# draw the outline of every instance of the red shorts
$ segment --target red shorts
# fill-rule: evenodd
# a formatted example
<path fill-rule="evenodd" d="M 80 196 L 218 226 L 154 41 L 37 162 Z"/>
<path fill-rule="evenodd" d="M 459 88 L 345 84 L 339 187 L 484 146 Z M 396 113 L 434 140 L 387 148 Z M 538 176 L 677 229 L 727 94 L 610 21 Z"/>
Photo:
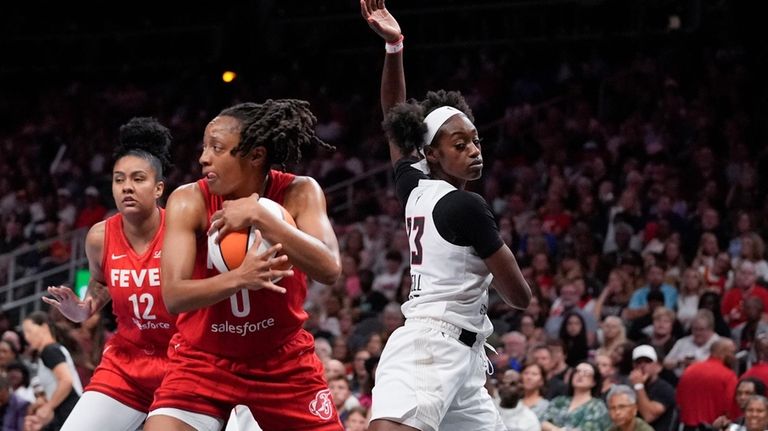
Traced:
<path fill-rule="evenodd" d="M 165 354 L 166 348 L 158 348 L 153 352 L 148 352 L 128 342 L 115 337 L 105 347 L 102 359 L 85 390 L 100 392 L 130 407 L 142 412 L 148 412 L 153 400 L 155 390 L 160 386 L 166 371 L 168 360 Z"/>
<path fill-rule="evenodd" d="M 212 416 L 226 421 L 232 408 L 239 403 L 248 406 L 257 422 L 266 431 L 297 430 L 343 431 L 325 379 L 321 362 L 314 352 L 314 343 L 312 335 L 301 329 L 292 339 L 266 359 L 238 360 L 226 359 L 192 347 L 177 333 L 170 342 L 168 370 L 162 384 L 156 391 L 151 410 L 162 408 L 175 408 Z"/>

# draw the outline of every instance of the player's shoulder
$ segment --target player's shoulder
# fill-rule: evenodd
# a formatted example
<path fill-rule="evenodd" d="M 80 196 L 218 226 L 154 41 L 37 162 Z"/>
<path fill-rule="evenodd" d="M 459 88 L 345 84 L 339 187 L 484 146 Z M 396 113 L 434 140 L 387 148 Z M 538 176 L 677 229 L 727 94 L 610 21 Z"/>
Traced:
<path fill-rule="evenodd" d="M 170 194 L 166 207 L 166 212 L 175 210 L 193 208 L 202 205 L 203 209 L 205 205 L 204 196 L 204 192 L 197 182 L 193 182 L 182 185 L 178 187 Z"/>
<path fill-rule="evenodd" d="M 449 192 L 441 199 L 452 206 L 456 206 L 460 209 L 471 210 L 479 210 L 489 208 L 489 206 L 485 199 L 480 195 L 478 193 L 461 189 L 457 189 Z"/>
<path fill-rule="evenodd" d="M 284 206 L 289 207 L 303 207 L 308 203 L 316 201 L 319 198 L 324 196 L 321 185 L 313 177 L 300 175 L 296 175 L 291 182 L 285 189 Z"/>
<path fill-rule="evenodd" d="M 86 243 L 89 245 L 98 245 L 103 244 L 106 231 L 106 226 L 109 219 L 107 219 L 98 222 L 91 227 L 88 231 L 86 235 Z"/>
<path fill-rule="evenodd" d="M 200 186 L 197 182 L 193 182 L 185 184 L 179 186 L 170 193 L 169 199 L 173 198 L 180 199 L 191 198 L 197 195 L 202 196 L 203 191 Z"/>

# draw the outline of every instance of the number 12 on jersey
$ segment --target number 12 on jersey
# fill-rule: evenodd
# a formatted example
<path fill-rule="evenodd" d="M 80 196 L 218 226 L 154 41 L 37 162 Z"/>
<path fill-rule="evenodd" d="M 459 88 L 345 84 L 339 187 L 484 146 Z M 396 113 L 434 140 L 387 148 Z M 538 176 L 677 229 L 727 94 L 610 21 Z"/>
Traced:
<path fill-rule="evenodd" d="M 411 265 L 421 265 L 423 261 L 423 247 L 421 241 L 424 233 L 425 221 L 425 216 L 419 216 L 415 217 L 406 217 L 406 227 L 409 239 L 409 245 L 411 252 L 411 259 L 410 261 Z"/>

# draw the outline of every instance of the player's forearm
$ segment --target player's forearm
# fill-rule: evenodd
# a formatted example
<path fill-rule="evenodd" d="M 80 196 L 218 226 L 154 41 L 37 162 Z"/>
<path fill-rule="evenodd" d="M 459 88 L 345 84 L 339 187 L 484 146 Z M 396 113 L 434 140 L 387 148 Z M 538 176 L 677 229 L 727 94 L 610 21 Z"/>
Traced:
<path fill-rule="evenodd" d="M 494 280 L 493 285 L 503 300 L 509 305 L 515 308 L 522 310 L 526 309 L 530 303 L 531 297 L 532 295 L 530 287 L 527 282 L 521 274 L 514 276 L 509 279 L 504 281 L 496 279 Z"/>
<path fill-rule="evenodd" d="M 168 311 L 174 314 L 191 311 L 209 306 L 229 297 L 244 287 L 241 283 L 236 273 L 231 271 L 206 279 L 171 280 L 163 280 L 162 291 L 164 302 Z"/>
<path fill-rule="evenodd" d="M 98 281 L 91 279 L 88 286 L 86 297 L 92 298 L 92 305 L 89 317 L 99 312 L 105 305 L 111 301 L 111 296 L 106 285 Z"/>
<path fill-rule="evenodd" d="M 383 68 L 381 86 L 381 104 L 383 117 L 386 117 L 390 109 L 397 104 L 405 101 L 406 93 L 406 87 L 403 62 L 403 52 L 401 49 L 399 52 L 385 55 L 384 67 Z"/>
<path fill-rule="evenodd" d="M 57 386 L 52 395 L 51 394 L 51 399 L 47 401 L 48 406 L 52 409 L 54 409 L 60 405 L 68 396 L 71 391 L 73 390 L 72 381 L 71 379 L 62 379 L 57 382 Z"/>
<path fill-rule="evenodd" d="M 486 264 L 494 277 L 492 285 L 497 291 L 502 299 L 509 305 L 518 309 L 526 309 L 529 305 L 532 293 L 528 283 L 522 273 L 513 254 L 507 245 L 503 245 L 499 250 L 489 257 L 485 259 Z"/>

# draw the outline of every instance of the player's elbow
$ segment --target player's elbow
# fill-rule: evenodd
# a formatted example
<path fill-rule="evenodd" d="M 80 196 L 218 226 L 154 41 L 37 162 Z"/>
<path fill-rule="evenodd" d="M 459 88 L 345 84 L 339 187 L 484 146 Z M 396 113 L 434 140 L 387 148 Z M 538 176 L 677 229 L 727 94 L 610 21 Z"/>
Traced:
<path fill-rule="evenodd" d="M 530 303 L 532 295 L 531 290 L 528 284 L 524 282 L 522 283 L 517 283 L 511 282 L 501 286 L 495 284 L 496 289 L 501 295 L 507 304 L 515 308 L 522 310 L 526 309 Z"/>
<path fill-rule="evenodd" d="M 527 309 L 530 303 L 532 297 L 532 293 L 530 288 L 527 283 L 522 283 L 522 285 L 515 287 L 516 295 L 513 295 L 514 301 L 511 305 L 519 309 Z"/>
<path fill-rule="evenodd" d="M 173 314 L 178 314 L 185 311 L 183 304 L 183 299 L 178 295 L 176 295 L 176 291 L 170 283 L 164 285 L 162 291 L 163 300 L 167 311 Z"/>
<path fill-rule="evenodd" d="M 328 285 L 332 285 L 335 284 L 341 275 L 341 266 L 336 262 L 332 262 L 328 264 L 323 266 L 312 278 L 316 280 L 317 282 Z"/>

